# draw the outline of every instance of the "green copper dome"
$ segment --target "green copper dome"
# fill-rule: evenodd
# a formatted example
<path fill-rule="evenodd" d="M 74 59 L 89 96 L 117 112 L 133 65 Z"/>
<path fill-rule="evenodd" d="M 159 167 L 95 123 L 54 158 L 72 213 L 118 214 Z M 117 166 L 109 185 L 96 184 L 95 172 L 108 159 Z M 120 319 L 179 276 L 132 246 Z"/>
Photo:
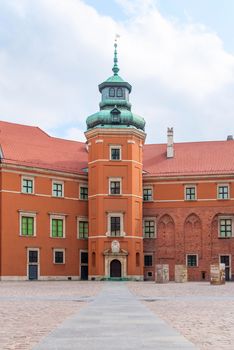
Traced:
<path fill-rule="evenodd" d="M 88 130 L 96 127 L 103 128 L 136 128 L 144 131 L 145 126 L 145 122 L 143 118 L 131 112 L 131 104 L 129 101 L 129 95 L 131 91 L 131 85 L 127 82 L 122 79 L 118 74 L 119 71 L 117 53 L 117 44 L 115 41 L 114 48 L 114 65 L 112 69 L 114 74 L 98 86 L 102 95 L 102 99 L 99 105 L 100 111 L 96 113 L 89 116 L 86 120 L 87 128 Z"/>

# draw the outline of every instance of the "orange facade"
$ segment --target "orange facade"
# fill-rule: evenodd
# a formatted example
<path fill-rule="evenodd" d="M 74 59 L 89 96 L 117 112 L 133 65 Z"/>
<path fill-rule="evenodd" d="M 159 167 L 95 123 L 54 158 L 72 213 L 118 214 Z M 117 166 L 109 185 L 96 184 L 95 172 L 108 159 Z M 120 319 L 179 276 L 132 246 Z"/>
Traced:
<path fill-rule="evenodd" d="M 155 264 L 169 264 L 170 279 L 174 280 L 175 264 L 187 265 L 189 280 L 209 280 L 210 264 L 223 262 L 226 267 L 226 279 L 234 279 L 234 141 L 229 137 L 228 141 L 221 141 L 186 143 L 173 143 L 173 129 L 168 129 L 168 142 L 164 144 L 145 145 L 144 119 L 132 113 L 129 98 L 131 86 L 118 75 L 117 54 L 115 50 L 113 75 L 98 86 L 102 96 L 100 111 L 87 118 L 86 143 L 64 140 L 51 137 L 38 128 L 4 122 L 0 122 L 0 209 L 0 275 L 3 280 L 51 279 L 98 280 L 117 278 L 135 280 L 154 280 Z"/>

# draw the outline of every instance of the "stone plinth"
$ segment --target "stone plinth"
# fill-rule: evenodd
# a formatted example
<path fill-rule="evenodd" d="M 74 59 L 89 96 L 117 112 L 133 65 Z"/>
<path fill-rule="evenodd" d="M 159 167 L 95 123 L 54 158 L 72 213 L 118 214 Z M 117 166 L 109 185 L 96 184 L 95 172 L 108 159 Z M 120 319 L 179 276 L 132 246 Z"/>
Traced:
<path fill-rule="evenodd" d="M 210 284 L 214 285 L 218 285 L 225 284 L 225 264 L 212 264 L 210 267 Z"/>
<path fill-rule="evenodd" d="M 155 282 L 158 283 L 168 283 L 169 281 L 169 265 L 167 264 L 157 264 L 155 268 Z"/>
<path fill-rule="evenodd" d="M 186 281 L 188 280 L 187 273 L 187 269 L 186 265 L 175 265 L 175 282 L 180 283 L 188 282 Z"/>

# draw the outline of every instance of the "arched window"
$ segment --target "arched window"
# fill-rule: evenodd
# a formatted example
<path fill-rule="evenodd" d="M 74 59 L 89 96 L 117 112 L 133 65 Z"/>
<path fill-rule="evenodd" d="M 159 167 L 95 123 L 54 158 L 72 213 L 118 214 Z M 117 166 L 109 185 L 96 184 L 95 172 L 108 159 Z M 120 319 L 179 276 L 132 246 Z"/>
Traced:
<path fill-rule="evenodd" d="M 117 97 L 123 97 L 123 89 L 122 88 L 118 88 L 117 91 Z"/>
<path fill-rule="evenodd" d="M 136 266 L 139 267 L 140 265 L 140 254 L 138 251 L 136 254 Z"/>
<path fill-rule="evenodd" d="M 115 97 L 115 89 L 114 88 L 110 88 L 109 91 L 109 97 Z"/>

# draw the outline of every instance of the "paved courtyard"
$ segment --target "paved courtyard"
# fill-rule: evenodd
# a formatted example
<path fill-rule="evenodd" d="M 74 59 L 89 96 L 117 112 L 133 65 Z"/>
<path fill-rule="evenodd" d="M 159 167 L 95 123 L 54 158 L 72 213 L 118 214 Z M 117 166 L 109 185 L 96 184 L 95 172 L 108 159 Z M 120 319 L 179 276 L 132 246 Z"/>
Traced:
<path fill-rule="evenodd" d="M 222 286 L 212 286 L 207 283 L 191 283 L 179 284 L 171 283 L 162 285 L 151 282 L 78 282 L 68 281 L 66 282 L 0 282 L 0 349 L 40 349 L 40 346 L 51 344 L 57 340 L 59 333 L 62 340 L 69 335 L 73 339 L 76 335 L 76 331 L 90 332 L 89 338 L 93 336 L 93 330 L 100 334 L 103 339 L 108 335 L 108 327 L 115 326 L 109 338 L 110 342 L 120 334 L 124 333 L 125 339 L 136 331 L 142 322 L 141 342 L 145 338 L 149 343 L 157 341 L 157 345 L 162 341 L 162 347 L 155 346 L 155 349 L 190 349 L 189 341 L 195 345 L 197 349 L 234 349 L 234 283 L 228 283 Z M 88 349 L 98 349 L 98 343 L 93 341 Z M 172 347 L 166 347 L 166 338 L 171 340 Z M 157 327 L 161 332 L 161 339 L 156 333 Z M 144 326 L 148 323 L 149 330 L 144 331 Z M 151 348 L 144 346 L 139 344 L 139 348 Z M 70 349 L 67 344 L 62 349 Z M 51 347 L 51 349 L 60 349 L 59 347 Z M 111 314 L 116 315 L 111 320 Z M 87 328 L 85 324 L 82 320 L 86 320 Z M 187 339 L 180 337 L 179 333 Z M 152 321 L 153 326 L 149 327 Z M 81 346 L 76 349 L 83 349 Z M 80 344 L 78 339 L 76 344 Z M 104 307 L 105 311 L 101 311 Z"/>

